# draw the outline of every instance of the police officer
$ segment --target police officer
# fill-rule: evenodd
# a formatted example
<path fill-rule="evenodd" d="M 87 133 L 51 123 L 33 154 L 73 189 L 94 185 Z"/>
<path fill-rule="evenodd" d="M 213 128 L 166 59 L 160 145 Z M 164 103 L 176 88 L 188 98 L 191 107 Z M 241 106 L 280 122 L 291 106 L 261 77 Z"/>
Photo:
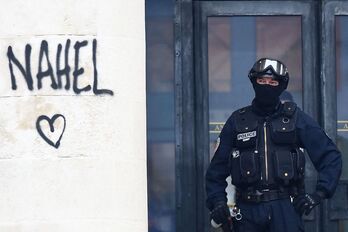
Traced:
<path fill-rule="evenodd" d="M 322 200 L 332 196 L 338 183 L 342 167 L 341 155 L 336 146 L 315 121 L 301 110 L 292 102 L 281 103 L 279 99 L 280 94 L 288 87 L 289 75 L 286 66 L 280 61 L 263 57 L 255 63 L 249 73 L 249 77 L 255 92 L 255 96 L 251 105 L 233 112 L 226 122 L 219 137 L 220 142 L 208 169 L 206 175 L 207 206 L 211 213 L 211 217 L 214 223 L 223 225 L 231 231 L 246 231 L 250 232 L 279 231 L 290 232 L 303 231 L 303 223 L 301 217 L 304 212 L 307 216 L 314 207 L 320 204 Z M 304 176 L 305 164 L 304 149 L 305 149 L 319 174 L 315 192 L 306 193 L 304 187 Z M 226 179 L 230 174 L 232 178 L 232 183 L 236 188 L 236 206 L 242 215 L 242 219 L 238 221 L 231 217 L 229 209 L 225 190 L 227 185 Z"/>

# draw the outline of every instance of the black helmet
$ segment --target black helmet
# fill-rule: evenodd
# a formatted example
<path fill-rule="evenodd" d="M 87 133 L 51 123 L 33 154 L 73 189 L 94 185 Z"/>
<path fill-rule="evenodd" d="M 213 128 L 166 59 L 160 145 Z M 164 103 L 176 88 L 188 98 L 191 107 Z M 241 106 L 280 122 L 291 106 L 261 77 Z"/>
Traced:
<path fill-rule="evenodd" d="M 272 74 L 275 78 L 276 79 L 284 82 L 286 87 L 287 86 L 289 79 L 289 74 L 287 68 L 283 63 L 278 60 L 273 59 L 269 58 L 262 58 L 255 62 L 255 63 L 249 72 L 248 78 L 249 77 L 252 82 L 254 78 L 267 74 Z"/>

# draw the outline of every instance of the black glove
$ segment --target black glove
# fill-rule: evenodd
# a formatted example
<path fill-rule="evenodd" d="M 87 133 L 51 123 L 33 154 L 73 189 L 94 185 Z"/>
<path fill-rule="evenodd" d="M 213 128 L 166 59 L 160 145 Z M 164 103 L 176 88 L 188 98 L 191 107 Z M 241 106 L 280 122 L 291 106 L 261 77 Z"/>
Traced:
<path fill-rule="evenodd" d="M 210 214 L 211 214 L 211 218 L 213 219 L 216 224 L 224 224 L 222 225 L 230 224 L 231 222 L 231 216 L 229 208 L 226 203 L 227 202 L 217 202 L 214 207 Z"/>
<path fill-rule="evenodd" d="M 322 193 L 316 192 L 312 194 L 307 194 L 301 195 L 295 198 L 293 202 L 293 204 L 297 212 L 301 215 L 304 213 L 306 214 L 304 215 L 309 215 L 309 214 L 314 207 L 320 204 L 324 196 Z"/>

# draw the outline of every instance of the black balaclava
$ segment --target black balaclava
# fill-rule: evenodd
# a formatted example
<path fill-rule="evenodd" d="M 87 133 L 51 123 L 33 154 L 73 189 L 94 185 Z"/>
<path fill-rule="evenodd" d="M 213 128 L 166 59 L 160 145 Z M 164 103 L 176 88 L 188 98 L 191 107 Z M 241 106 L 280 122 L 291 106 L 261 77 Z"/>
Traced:
<path fill-rule="evenodd" d="M 252 83 L 255 93 L 255 97 L 252 104 L 259 111 L 260 111 L 265 114 L 270 114 L 272 113 L 278 108 L 280 101 L 279 97 L 284 90 L 285 90 L 287 85 L 284 81 L 280 80 L 278 80 L 280 85 L 276 86 L 272 86 L 267 84 L 259 84 L 256 82 L 256 78 L 252 78 Z"/>

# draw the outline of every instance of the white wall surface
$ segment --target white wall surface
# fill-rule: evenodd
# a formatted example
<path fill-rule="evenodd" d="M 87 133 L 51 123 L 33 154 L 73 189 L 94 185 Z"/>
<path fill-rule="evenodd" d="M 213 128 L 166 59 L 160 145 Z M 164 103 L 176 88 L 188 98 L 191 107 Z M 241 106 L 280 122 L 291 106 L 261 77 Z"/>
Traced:
<path fill-rule="evenodd" d="M 99 0 L 1 0 L 0 15 L 0 200 L 0 232 L 118 232 L 147 231 L 146 145 L 145 64 L 145 33 L 144 0 L 117 1 Z M 65 90 L 66 76 L 62 76 L 62 88 L 52 87 L 57 81 L 56 65 L 57 47 L 60 43 L 62 47 L 60 62 L 63 69 L 65 62 L 65 49 L 67 39 L 71 40 L 68 55 L 70 87 Z M 74 70 L 84 69 L 82 74 L 76 77 L 78 89 L 91 85 L 98 79 L 98 89 L 107 89 L 106 94 L 97 94 L 91 90 L 78 93 L 73 90 Z M 21 64 L 27 73 L 31 73 L 33 88 L 29 90 L 23 75 L 14 58 Z M 36 121 L 44 116 L 51 120 L 54 115 L 62 115 L 52 122 L 54 132 L 50 132 L 48 120 Z M 25 54 L 26 47 L 31 49 L 27 54 L 30 61 L 30 69 L 26 69 Z M 38 79 L 39 67 L 41 65 L 42 87 L 38 89 Z M 11 78 L 10 62 L 17 85 L 14 89 Z M 85 45 L 78 49 L 73 47 L 84 41 Z M 48 55 L 42 48 L 47 41 Z M 13 56 L 7 54 L 11 46 Z M 95 51 L 95 65 L 93 61 L 93 47 Z M 76 52 L 78 52 L 77 66 L 75 62 Z M 51 64 L 52 72 L 46 72 Z M 56 144 L 61 135 L 60 144 Z M 40 60 L 40 50 L 43 55 Z"/>

